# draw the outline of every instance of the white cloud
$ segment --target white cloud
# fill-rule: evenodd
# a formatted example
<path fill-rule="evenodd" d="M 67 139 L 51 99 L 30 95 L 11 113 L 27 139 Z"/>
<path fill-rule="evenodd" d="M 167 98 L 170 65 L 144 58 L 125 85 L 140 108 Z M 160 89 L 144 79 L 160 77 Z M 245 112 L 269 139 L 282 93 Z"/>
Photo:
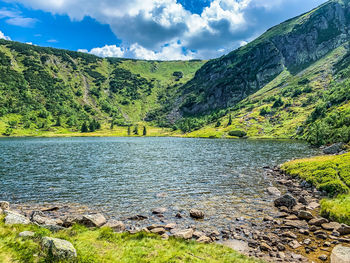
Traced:
<path fill-rule="evenodd" d="M 1 31 L 0 32 L 0 39 L 11 40 L 11 38 L 7 36 Z"/>
<path fill-rule="evenodd" d="M 38 20 L 34 18 L 26 17 L 22 16 L 22 14 L 18 11 L 8 10 L 3 8 L 3 9 L 0 10 L 0 18 L 5 18 L 6 20 L 4 21 L 8 24 L 23 27 L 33 27 Z"/>
<path fill-rule="evenodd" d="M 307 10 L 327 0 L 314 0 L 310 1 L 296 0 L 212 0 L 209 6 L 204 9 L 201 14 L 194 14 L 187 10 L 176 0 L 48 0 L 4 0 L 8 2 L 17 2 L 31 8 L 43 10 L 56 14 L 68 15 L 72 20 L 81 20 L 88 15 L 103 24 L 108 24 L 117 37 L 122 40 L 122 48 L 114 46 L 97 47 L 89 52 L 101 56 L 126 56 L 132 54 L 139 58 L 163 58 L 174 59 L 200 56 L 206 58 L 213 56 L 222 55 L 223 50 L 227 51 L 240 46 L 253 37 L 263 32 L 267 27 Z M 187 54 L 182 50 L 197 50 Z M 293 8 L 295 9 L 297 13 L 293 13 Z"/>

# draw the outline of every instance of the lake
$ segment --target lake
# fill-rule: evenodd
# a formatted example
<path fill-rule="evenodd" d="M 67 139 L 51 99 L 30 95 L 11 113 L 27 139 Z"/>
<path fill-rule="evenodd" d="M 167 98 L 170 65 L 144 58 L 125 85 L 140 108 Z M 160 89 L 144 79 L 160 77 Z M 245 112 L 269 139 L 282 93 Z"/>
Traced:
<path fill-rule="evenodd" d="M 310 148 L 306 143 L 286 140 L 277 141 L 269 140 L 224 140 L 177 138 L 108 138 L 0 138 L 0 199 L 16 203 L 52 203 L 65 204 L 76 203 L 88 206 L 112 217 L 121 218 L 137 214 L 149 215 L 152 208 L 159 207 L 168 207 L 168 215 L 172 216 L 177 211 L 186 211 L 193 207 L 205 210 L 206 221 L 214 221 L 219 225 L 224 225 L 238 217 L 259 217 L 273 210 L 272 202 L 273 198 L 266 193 L 266 188 L 274 184 L 272 178 L 266 174 L 263 167 L 276 165 L 293 158 L 310 156 L 318 153 L 317 149 Z"/>

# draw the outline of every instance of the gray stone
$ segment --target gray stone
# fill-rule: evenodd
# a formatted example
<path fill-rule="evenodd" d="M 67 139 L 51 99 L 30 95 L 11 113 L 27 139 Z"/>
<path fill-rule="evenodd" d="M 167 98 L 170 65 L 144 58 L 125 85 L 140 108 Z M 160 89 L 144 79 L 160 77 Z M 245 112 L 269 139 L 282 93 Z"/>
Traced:
<path fill-rule="evenodd" d="M 200 237 L 197 239 L 197 242 L 202 243 L 208 243 L 212 242 L 211 238 L 208 237 L 204 235 Z"/>
<path fill-rule="evenodd" d="M 149 231 L 152 233 L 161 235 L 165 233 L 167 231 L 163 228 L 153 228 L 153 229 Z"/>
<path fill-rule="evenodd" d="M 313 217 L 313 216 L 310 212 L 302 210 L 301 209 L 298 213 L 298 218 L 307 220 L 311 220 Z"/>
<path fill-rule="evenodd" d="M 350 226 L 349 226 L 345 224 L 341 224 L 339 227 L 335 228 L 335 232 L 336 231 L 340 233 L 340 235 L 345 235 L 350 234 Z"/>
<path fill-rule="evenodd" d="M 318 258 L 323 261 L 326 261 L 328 259 L 327 255 L 322 254 L 322 256 L 321 254 Z"/>
<path fill-rule="evenodd" d="M 168 209 L 164 208 L 159 207 L 161 208 L 156 208 L 152 209 L 152 213 L 155 214 L 164 214 L 167 210 Z"/>
<path fill-rule="evenodd" d="M 268 186 L 267 191 L 270 195 L 279 196 L 281 195 L 280 189 L 279 191 L 276 187 L 269 187 Z"/>
<path fill-rule="evenodd" d="M 93 214 L 83 215 L 81 219 L 77 222 L 85 226 L 90 227 L 100 227 L 106 223 L 107 221 L 105 217 L 101 214 L 100 213 L 96 214 Z"/>
<path fill-rule="evenodd" d="M 199 219 L 203 219 L 204 217 L 204 213 L 201 211 L 197 209 L 191 209 L 190 211 L 190 215 L 192 218 Z"/>
<path fill-rule="evenodd" d="M 174 233 L 174 237 L 186 239 L 191 239 L 193 235 L 194 232 L 193 229 L 186 229 L 184 230 L 179 230 Z"/>
<path fill-rule="evenodd" d="M 331 231 L 335 230 L 341 226 L 339 223 L 335 222 L 331 222 L 329 223 L 325 223 L 321 225 L 322 228 L 326 230 Z"/>
<path fill-rule="evenodd" d="M 112 228 L 114 232 L 121 232 L 125 231 L 126 228 L 124 223 L 121 221 L 113 220 L 109 220 L 104 226 Z"/>
<path fill-rule="evenodd" d="M 336 143 L 330 146 L 325 148 L 323 151 L 324 154 L 335 154 L 340 153 L 343 149 L 344 144 L 342 143 Z"/>
<path fill-rule="evenodd" d="M 48 237 L 44 237 L 42 240 L 42 244 L 43 248 L 47 250 L 54 258 L 61 259 L 66 259 L 71 260 L 77 257 L 77 253 L 76 250 L 72 244 L 68 241 L 61 239 Z"/>
<path fill-rule="evenodd" d="M 35 233 L 31 231 L 24 231 L 20 233 L 19 232 L 19 237 L 34 237 L 35 235 Z"/>
<path fill-rule="evenodd" d="M 23 215 L 20 214 L 12 211 L 6 210 L 5 213 L 6 217 L 5 218 L 5 224 L 10 225 L 16 224 L 20 224 L 27 225 L 31 223 L 29 219 Z"/>
<path fill-rule="evenodd" d="M 281 197 L 277 198 L 274 202 L 275 206 L 278 207 L 284 206 L 288 208 L 291 208 L 297 204 L 296 199 L 292 196 L 290 194 L 286 194 Z"/>
<path fill-rule="evenodd" d="M 345 247 L 341 245 L 338 245 L 332 250 L 330 262 L 333 263 L 350 263 L 350 247 Z"/>
<path fill-rule="evenodd" d="M 316 202 L 312 202 L 307 205 L 307 209 L 312 210 L 316 209 L 320 207 L 320 204 Z"/>
<path fill-rule="evenodd" d="M 296 249 L 300 247 L 301 245 L 298 241 L 294 240 L 288 243 L 288 244 L 292 249 Z"/>
<path fill-rule="evenodd" d="M 267 243 L 263 242 L 260 244 L 260 250 L 263 251 L 272 251 L 272 249 Z"/>
<path fill-rule="evenodd" d="M 170 230 L 176 228 L 176 223 L 169 223 L 164 226 L 164 227 L 166 230 Z"/>
<path fill-rule="evenodd" d="M 9 202 L 5 201 L 0 201 L 0 209 L 1 209 L 5 211 L 5 210 L 9 210 L 10 206 Z"/>
<path fill-rule="evenodd" d="M 316 218 L 312 219 L 308 222 L 310 225 L 321 226 L 323 224 L 328 223 L 328 220 L 324 218 L 320 217 L 321 218 Z"/>

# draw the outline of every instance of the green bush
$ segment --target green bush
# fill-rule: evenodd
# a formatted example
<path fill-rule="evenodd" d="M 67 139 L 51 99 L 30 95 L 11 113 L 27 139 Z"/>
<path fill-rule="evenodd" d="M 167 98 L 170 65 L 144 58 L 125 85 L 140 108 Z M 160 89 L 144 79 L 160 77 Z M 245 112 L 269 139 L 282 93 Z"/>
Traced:
<path fill-rule="evenodd" d="M 229 133 L 229 136 L 241 137 L 239 138 L 244 137 L 248 134 L 244 131 L 238 130 L 231 130 L 233 131 L 229 131 L 228 135 Z"/>

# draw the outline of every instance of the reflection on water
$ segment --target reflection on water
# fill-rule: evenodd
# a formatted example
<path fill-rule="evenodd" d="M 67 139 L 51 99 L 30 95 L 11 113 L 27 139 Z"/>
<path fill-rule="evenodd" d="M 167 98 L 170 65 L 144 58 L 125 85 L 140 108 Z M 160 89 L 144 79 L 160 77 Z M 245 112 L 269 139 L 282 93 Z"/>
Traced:
<path fill-rule="evenodd" d="M 272 184 L 270 177 L 264 175 L 262 167 L 275 165 L 292 158 L 312 155 L 317 153 L 316 149 L 311 149 L 304 143 L 292 141 L 185 139 L 182 138 L 27 138 L 23 139 L 0 139 L 0 198 L 18 203 L 29 202 L 81 203 L 98 209 L 110 215 L 124 216 L 147 213 L 154 207 L 168 207 L 170 212 L 195 207 L 205 209 L 208 218 L 223 222 L 237 216 L 256 217 L 261 211 L 270 209 L 271 197 L 266 194 L 265 189 Z"/>

